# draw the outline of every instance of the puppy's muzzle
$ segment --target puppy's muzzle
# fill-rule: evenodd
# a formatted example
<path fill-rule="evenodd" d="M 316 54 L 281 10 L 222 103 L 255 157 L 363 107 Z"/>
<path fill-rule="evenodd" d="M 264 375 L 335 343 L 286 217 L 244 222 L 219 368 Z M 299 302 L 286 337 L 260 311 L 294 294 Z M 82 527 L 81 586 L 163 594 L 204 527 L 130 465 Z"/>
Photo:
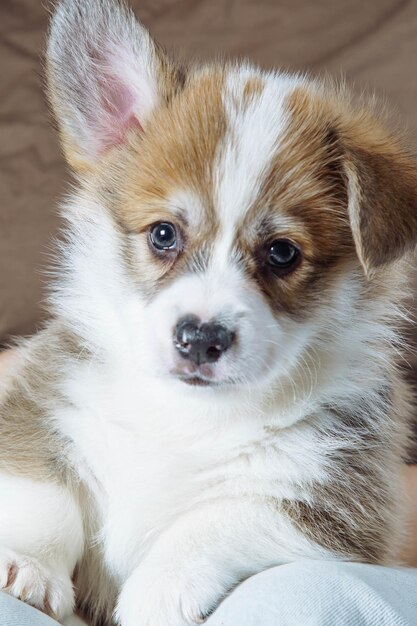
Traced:
<path fill-rule="evenodd" d="M 174 332 L 174 344 L 178 352 L 183 358 L 191 360 L 199 366 L 204 363 L 213 363 L 217 361 L 223 353 L 227 351 L 232 345 L 234 337 L 234 333 L 221 323 L 216 322 L 202 323 L 196 316 L 187 316 L 179 320 Z"/>

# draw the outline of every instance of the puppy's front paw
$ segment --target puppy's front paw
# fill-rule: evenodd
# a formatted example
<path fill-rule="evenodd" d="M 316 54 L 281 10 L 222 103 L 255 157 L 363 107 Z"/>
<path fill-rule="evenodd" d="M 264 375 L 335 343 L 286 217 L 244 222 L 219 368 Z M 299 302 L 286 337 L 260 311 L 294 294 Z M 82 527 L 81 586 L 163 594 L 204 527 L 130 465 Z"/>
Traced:
<path fill-rule="evenodd" d="M 202 624 L 207 616 L 218 602 L 222 594 L 212 588 L 209 584 L 205 585 L 195 579 L 186 580 L 180 576 L 168 575 L 162 571 L 159 576 L 139 568 L 130 577 L 123 588 L 119 599 L 116 611 L 116 617 L 120 626 L 193 626 L 197 624 Z"/>
<path fill-rule="evenodd" d="M 0 589 L 29 604 L 55 617 L 60 618 L 71 614 L 74 601 L 74 594 L 71 580 L 68 576 L 59 574 L 50 570 L 34 558 L 23 556 L 5 548 L 0 548 Z"/>

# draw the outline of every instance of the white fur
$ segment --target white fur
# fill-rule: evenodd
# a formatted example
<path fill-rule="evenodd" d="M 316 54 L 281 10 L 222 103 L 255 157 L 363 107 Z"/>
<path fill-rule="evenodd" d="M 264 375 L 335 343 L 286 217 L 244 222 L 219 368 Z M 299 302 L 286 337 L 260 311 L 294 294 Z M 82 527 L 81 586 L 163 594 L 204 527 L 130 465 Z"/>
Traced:
<path fill-rule="evenodd" d="M 288 118 L 288 111 L 285 105 L 287 99 L 294 89 L 303 83 L 303 78 L 282 74 L 272 74 L 263 76 L 262 91 L 246 103 L 243 98 L 244 89 L 248 80 L 253 77 L 253 68 L 243 66 L 229 74 L 223 92 L 223 101 L 227 122 L 227 130 L 224 138 L 218 147 L 215 169 L 215 203 L 223 224 L 224 234 L 229 230 L 229 237 L 233 234 L 247 211 L 258 196 L 261 184 L 269 171 L 272 162 L 280 147 L 280 139 L 287 128 Z"/>
<path fill-rule="evenodd" d="M 41 609 L 45 608 L 45 600 L 56 616 L 60 618 L 71 614 L 74 602 L 74 596 L 71 579 L 75 566 L 82 554 L 84 542 L 82 518 L 76 504 L 69 494 L 60 487 L 2 473 L 0 477 L 0 500 L 8 505 L 2 507 L 0 515 L 0 588 L 6 588 L 11 568 L 16 570 L 13 584 L 7 588 L 9 593 Z"/>

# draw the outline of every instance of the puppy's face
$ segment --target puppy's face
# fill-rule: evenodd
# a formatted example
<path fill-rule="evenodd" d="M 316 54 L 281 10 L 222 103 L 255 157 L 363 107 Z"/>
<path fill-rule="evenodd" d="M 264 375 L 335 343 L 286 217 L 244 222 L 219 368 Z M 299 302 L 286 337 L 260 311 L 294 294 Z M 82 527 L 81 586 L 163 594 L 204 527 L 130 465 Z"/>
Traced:
<path fill-rule="evenodd" d="M 112 219 L 122 244 L 120 257 L 129 281 L 142 305 L 143 318 L 138 326 L 150 372 L 199 386 L 271 384 L 300 362 L 316 338 L 340 320 L 339 334 L 346 333 L 346 321 L 360 306 L 366 273 L 399 256 L 413 237 L 416 219 L 412 211 L 416 183 L 406 156 L 390 137 L 382 132 L 368 115 L 347 105 L 345 96 L 297 77 L 265 74 L 247 67 L 216 67 L 184 72 L 170 64 L 131 15 L 110 4 L 79 0 L 62 4 L 55 18 L 49 52 L 49 75 L 51 99 L 60 122 L 67 158 Z M 77 37 L 79 58 L 74 64 L 73 49 L 61 43 Z M 111 38 L 103 30 L 113 23 Z M 89 107 L 78 97 L 89 97 Z M 394 215 L 396 234 L 392 233 Z"/>
<path fill-rule="evenodd" d="M 146 303 L 146 329 L 148 355 L 154 369 L 195 385 L 250 383 L 270 378 L 288 370 L 290 363 L 299 357 L 315 326 L 317 304 L 323 305 L 338 279 L 352 264 L 354 248 L 346 213 L 342 205 L 346 200 L 340 173 L 332 160 L 335 149 L 333 137 L 315 137 L 316 129 L 300 128 L 302 114 L 308 115 L 305 90 L 294 81 L 280 78 L 264 79 L 245 70 L 210 71 L 194 76 L 169 105 L 156 112 L 143 135 L 138 135 L 116 156 L 118 174 L 112 173 L 114 204 L 112 208 L 128 237 L 129 271 Z M 109 185 L 108 167 L 102 184 Z"/>

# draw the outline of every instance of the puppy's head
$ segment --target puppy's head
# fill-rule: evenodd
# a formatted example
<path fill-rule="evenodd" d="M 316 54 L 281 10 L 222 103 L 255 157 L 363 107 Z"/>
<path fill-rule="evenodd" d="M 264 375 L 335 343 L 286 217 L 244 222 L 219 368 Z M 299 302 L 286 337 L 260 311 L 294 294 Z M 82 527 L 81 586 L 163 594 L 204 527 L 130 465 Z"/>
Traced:
<path fill-rule="evenodd" d="M 369 283 L 377 275 L 380 284 L 384 269 L 414 244 L 417 227 L 417 179 L 413 163 L 395 139 L 362 107 L 353 107 L 344 91 L 295 76 L 262 72 L 247 66 L 220 65 L 186 69 L 173 64 L 129 11 L 110 0 L 65 0 L 59 4 L 53 20 L 47 59 L 49 94 L 60 129 L 65 155 L 78 177 L 82 188 L 80 215 L 88 222 L 90 204 L 112 230 L 110 264 L 118 263 L 117 280 L 112 269 L 100 268 L 114 284 L 120 280 L 134 314 L 125 315 L 131 336 L 140 336 L 149 371 L 200 386 L 252 384 L 279 379 L 301 360 L 318 336 L 352 337 L 370 294 Z M 90 282 L 92 294 L 100 283 L 102 294 L 117 292 L 117 285 L 106 286 L 102 273 L 99 280 Z M 83 254 L 90 258 L 101 253 L 101 235 L 97 230 L 97 238 Z M 107 302 L 117 317 L 117 300 Z"/>

